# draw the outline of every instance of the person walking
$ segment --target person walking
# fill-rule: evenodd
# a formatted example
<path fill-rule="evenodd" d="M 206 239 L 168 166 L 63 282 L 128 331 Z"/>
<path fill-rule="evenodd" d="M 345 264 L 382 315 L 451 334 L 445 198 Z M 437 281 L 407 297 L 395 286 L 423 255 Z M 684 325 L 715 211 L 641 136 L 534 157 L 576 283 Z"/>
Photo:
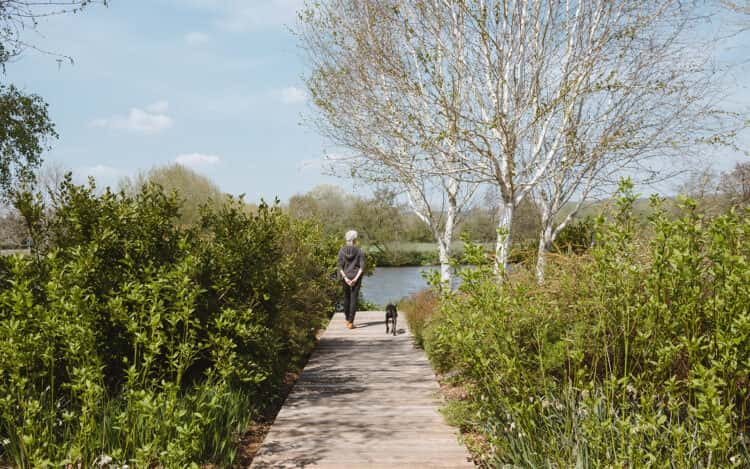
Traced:
<path fill-rule="evenodd" d="M 358 297 L 361 285 L 361 279 L 365 266 L 365 258 L 361 249 L 355 245 L 358 235 L 357 231 L 353 230 L 348 230 L 345 235 L 346 245 L 339 250 L 338 257 L 338 263 L 339 273 L 343 282 L 344 299 L 343 304 L 347 327 L 352 330 L 355 317 Z"/>

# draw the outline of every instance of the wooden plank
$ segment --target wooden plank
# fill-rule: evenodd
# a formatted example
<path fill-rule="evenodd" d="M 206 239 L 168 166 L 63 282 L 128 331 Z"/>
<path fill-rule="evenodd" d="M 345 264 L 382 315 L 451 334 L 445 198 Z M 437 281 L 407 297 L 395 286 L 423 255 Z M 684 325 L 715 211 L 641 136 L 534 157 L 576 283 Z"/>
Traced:
<path fill-rule="evenodd" d="M 440 403 L 438 386 L 428 360 L 423 352 L 415 347 L 406 323 L 400 318 L 398 336 L 385 335 L 384 312 L 358 312 L 355 330 L 346 329 L 343 314 L 335 315 L 297 383 L 284 404 L 262 446 L 254 458 L 251 468 L 324 468 L 328 469 L 463 468 L 474 467 L 465 448 L 458 442 L 456 430 L 447 425 L 438 410 Z"/>

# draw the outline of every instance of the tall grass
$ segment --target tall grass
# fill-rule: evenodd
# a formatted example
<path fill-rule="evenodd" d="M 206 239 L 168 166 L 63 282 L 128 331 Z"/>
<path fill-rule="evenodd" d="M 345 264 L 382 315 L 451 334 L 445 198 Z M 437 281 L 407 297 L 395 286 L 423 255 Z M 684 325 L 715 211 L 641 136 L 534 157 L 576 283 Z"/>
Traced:
<path fill-rule="evenodd" d="M 437 309 L 439 297 L 436 293 L 430 290 L 423 290 L 408 297 L 399 302 L 399 310 L 404 311 L 411 331 L 418 346 L 424 347 L 424 330 L 433 313 Z"/>

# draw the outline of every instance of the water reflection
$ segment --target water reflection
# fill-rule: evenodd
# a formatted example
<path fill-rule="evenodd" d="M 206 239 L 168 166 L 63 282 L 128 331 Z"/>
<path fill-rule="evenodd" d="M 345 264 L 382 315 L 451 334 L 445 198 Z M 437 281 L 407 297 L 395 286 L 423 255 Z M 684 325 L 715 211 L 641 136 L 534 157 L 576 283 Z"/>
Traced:
<path fill-rule="evenodd" d="M 421 272 L 439 270 L 439 266 L 419 266 L 417 267 L 377 267 L 372 276 L 364 278 L 362 288 L 362 293 L 365 299 L 378 305 L 383 306 L 390 302 L 395 302 L 403 298 L 428 287 L 427 283 Z M 457 279 L 454 275 L 454 283 Z"/>

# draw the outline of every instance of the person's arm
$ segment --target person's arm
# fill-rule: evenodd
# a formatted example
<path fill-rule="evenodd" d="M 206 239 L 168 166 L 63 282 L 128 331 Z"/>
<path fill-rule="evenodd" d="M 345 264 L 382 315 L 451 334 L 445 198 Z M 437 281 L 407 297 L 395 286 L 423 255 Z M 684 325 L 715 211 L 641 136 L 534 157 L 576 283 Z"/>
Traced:
<path fill-rule="evenodd" d="M 341 274 L 343 279 L 347 285 L 351 286 L 357 281 L 355 280 L 350 280 L 346 275 L 343 270 L 341 270 Z"/>
<path fill-rule="evenodd" d="M 365 266 L 365 260 L 364 255 L 362 249 L 359 249 L 358 258 L 359 269 L 356 275 L 352 281 L 352 283 L 356 283 L 361 277 L 363 273 Z"/>
<path fill-rule="evenodd" d="M 346 283 L 350 282 L 345 273 L 343 269 L 344 263 L 343 252 L 344 251 L 340 249 L 338 256 L 338 262 L 339 274 L 340 272 L 342 278 Z"/>
<path fill-rule="evenodd" d="M 342 247 L 339 252 L 339 261 L 338 259 L 340 273 L 345 283 L 350 286 L 354 285 L 355 281 L 348 278 L 344 270 L 345 259 L 344 258 L 344 251 Z"/>

